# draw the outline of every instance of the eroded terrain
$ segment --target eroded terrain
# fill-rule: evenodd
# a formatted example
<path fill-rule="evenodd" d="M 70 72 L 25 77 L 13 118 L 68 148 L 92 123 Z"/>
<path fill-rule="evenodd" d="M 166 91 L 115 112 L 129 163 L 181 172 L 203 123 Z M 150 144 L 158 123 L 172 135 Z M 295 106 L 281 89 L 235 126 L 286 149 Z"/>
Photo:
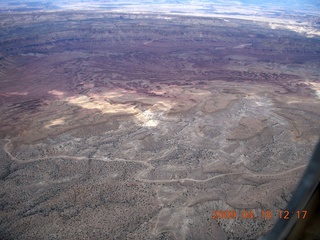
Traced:
<path fill-rule="evenodd" d="M 135 15 L 77 12 L 63 13 L 9 14 L 1 16 L 0 101 L 1 151 L 1 191 L 0 233 L 6 239 L 239 239 L 254 239 L 266 233 L 277 219 L 277 211 L 285 207 L 307 163 L 320 132 L 319 38 L 288 30 L 272 29 L 268 23 L 234 19 L 169 16 Z M 275 213 L 272 220 L 259 219 L 212 220 L 212 210 L 260 211 L 270 209 Z"/>

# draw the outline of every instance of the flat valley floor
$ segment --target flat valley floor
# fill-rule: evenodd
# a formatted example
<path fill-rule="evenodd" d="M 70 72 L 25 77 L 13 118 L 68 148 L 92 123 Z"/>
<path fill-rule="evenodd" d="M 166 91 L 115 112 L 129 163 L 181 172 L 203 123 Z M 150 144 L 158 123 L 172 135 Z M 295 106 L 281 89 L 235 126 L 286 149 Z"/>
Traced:
<path fill-rule="evenodd" d="M 310 36 L 288 29 L 271 28 L 269 22 L 238 19 L 81 12 L 28 13 L 0 14 L 0 145 L 0 204 L 0 235 L 6 239 L 255 239 L 269 231 L 277 219 L 279 210 L 285 208 L 307 164 L 320 133 L 320 68 L 319 59 L 320 47 L 319 36 Z M 235 219 L 212 219 L 213 210 L 236 210 L 239 217 Z M 240 215 L 243 210 L 253 211 L 258 218 L 244 220 Z M 260 218 L 260 211 L 272 210 L 272 219 Z"/>

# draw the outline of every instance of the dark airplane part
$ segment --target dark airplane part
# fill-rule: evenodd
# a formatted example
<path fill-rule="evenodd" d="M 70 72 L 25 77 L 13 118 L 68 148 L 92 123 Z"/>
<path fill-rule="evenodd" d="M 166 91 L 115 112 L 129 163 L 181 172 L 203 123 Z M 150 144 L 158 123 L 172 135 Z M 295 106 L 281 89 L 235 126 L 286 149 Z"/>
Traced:
<path fill-rule="evenodd" d="M 290 214 L 288 219 L 279 219 L 276 223 L 272 230 L 268 233 L 266 237 L 258 238 L 261 240 L 282 240 L 309 239 L 311 240 L 320 239 L 320 168 L 320 140 L 316 147 L 313 155 L 305 172 L 285 210 L 288 210 Z M 308 211 L 304 220 L 302 217 L 298 218 L 297 211 L 304 211 Z"/>

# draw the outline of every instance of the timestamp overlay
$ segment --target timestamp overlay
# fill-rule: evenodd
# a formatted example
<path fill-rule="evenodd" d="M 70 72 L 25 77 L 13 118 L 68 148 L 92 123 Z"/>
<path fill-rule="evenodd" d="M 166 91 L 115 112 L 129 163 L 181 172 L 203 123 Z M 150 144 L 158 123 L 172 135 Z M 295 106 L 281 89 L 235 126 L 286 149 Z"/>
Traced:
<path fill-rule="evenodd" d="M 232 209 L 228 209 L 230 210 L 213 210 L 212 213 L 212 219 L 220 220 L 225 219 L 223 220 L 229 219 L 238 220 L 236 219 L 245 220 L 259 219 L 266 220 L 272 220 L 283 219 L 288 220 L 295 217 L 299 219 L 305 219 L 307 216 L 307 210 L 298 210 L 294 212 L 291 212 L 287 210 L 267 210 L 237 209 L 238 210 Z"/>

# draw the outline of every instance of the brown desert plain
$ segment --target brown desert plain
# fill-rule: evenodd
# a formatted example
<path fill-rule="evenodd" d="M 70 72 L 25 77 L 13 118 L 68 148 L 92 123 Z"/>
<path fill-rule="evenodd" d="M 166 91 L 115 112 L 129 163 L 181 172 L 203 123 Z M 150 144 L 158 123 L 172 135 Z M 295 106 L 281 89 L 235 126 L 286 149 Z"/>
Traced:
<path fill-rule="evenodd" d="M 0 144 L 0 207 L 0 239 L 251 239 L 255 239 L 267 233 L 278 218 L 278 211 L 285 208 L 307 164 L 320 133 L 320 37 L 289 29 L 274 28 L 268 21 L 215 17 L 140 14 L 100 13 L 75 11 L 67 12 L 9 13 L 0 15 Z M 235 210 L 239 216 L 235 219 L 212 219 L 213 210 Z M 258 217 L 245 219 L 241 215 L 243 210 L 251 211 Z M 260 211 L 272 211 L 272 219 L 260 218 Z"/>

